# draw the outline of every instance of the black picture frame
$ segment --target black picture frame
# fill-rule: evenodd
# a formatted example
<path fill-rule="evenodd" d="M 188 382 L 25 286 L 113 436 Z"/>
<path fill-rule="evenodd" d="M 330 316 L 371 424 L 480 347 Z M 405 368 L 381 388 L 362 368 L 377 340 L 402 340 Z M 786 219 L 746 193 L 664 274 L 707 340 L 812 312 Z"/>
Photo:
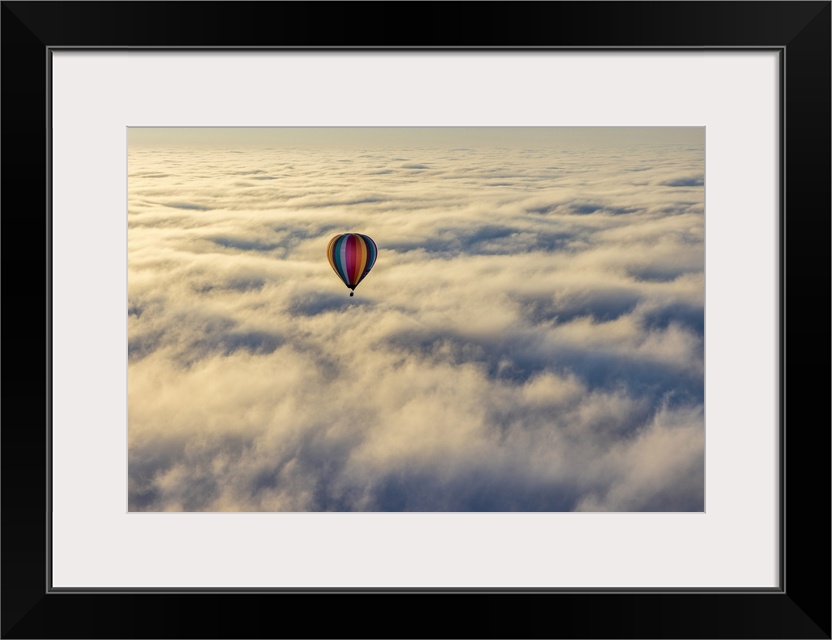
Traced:
<path fill-rule="evenodd" d="M 830 2 L 657 2 L 320 3 L 284 2 L 2 2 L 2 303 L 2 378 L 0 628 L 2 638 L 501 637 L 638 638 L 830 638 L 830 376 Z M 99 49 L 118 48 L 432 48 L 453 49 L 600 48 L 616 50 L 688 48 L 706 50 L 763 49 L 779 51 L 781 67 L 781 176 L 780 261 L 781 585 L 776 589 L 564 590 L 245 591 L 217 590 L 171 592 L 55 591 L 50 586 L 48 552 L 50 517 L 50 288 L 49 75 L 51 50 L 64 47 Z"/>

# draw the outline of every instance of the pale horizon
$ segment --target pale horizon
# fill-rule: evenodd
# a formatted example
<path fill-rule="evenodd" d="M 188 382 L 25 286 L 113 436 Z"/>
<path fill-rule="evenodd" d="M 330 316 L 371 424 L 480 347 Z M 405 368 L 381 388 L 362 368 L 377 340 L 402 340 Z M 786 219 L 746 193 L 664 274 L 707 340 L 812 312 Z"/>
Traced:
<path fill-rule="evenodd" d="M 547 148 L 557 145 L 573 148 L 602 147 L 629 145 L 675 145 L 702 146 L 704 142 L 704 127 L 698 127 L 470 127 L 418 127 L 149 127 L 128 127 L 129 148 L 144 146 L 206 146 L 230 148 L 243 147 L 293 146 L 372 147 L 443 148 L 469 145 L 509 148 L 541 146 Z"/>

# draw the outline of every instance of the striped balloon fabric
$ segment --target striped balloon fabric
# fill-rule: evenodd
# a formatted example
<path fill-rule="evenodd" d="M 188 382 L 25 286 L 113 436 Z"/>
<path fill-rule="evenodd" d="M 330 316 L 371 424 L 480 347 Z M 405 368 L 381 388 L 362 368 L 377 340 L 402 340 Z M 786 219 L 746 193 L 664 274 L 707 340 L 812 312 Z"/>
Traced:
<path fill-rule="evenodd" d="M 348 233 L 334 236 L 329 242 L 326 253 L 332 268 L 351 291 L 350 296 L 354 296 L 354 289 L 367 275 L 375 263 L 378 251 L 375 242 L 367 235 L 355 233 Z"/>

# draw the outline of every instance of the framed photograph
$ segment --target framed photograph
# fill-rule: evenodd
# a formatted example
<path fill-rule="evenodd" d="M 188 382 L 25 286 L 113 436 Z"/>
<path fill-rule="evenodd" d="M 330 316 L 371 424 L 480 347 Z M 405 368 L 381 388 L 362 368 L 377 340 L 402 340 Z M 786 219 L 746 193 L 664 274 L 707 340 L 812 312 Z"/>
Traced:
<path fill-rule="evenodd" d="M 830 153 L 830 2 L 659 3 L 51 3 L 2 3 L 5 419 L 2 431 L 2 637 L 283 637 L 420 636 L 830 638 L 829 470 L 828 389 Z M 381 603 L 406 626 L 394 633 L 378 622 L 351 623 L 356 602 Z M 288 620 L 278 612 L 305 599 L 329 609 L 320 620 Z M 412 32 L 372 28 L 405 15 Z M 498 598 L 507 616 L 481 615 Z M 437 607 L 433 616 L 412 615 L 426 601 Z"/>

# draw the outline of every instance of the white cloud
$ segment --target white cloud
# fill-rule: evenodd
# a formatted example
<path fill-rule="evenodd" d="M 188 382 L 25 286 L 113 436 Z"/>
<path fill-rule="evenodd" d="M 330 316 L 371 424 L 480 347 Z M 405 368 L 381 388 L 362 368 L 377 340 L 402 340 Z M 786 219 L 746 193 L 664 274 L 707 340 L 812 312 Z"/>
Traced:
<path fill-rule="evenodd" d="M 703 149 L 682 144 L 575 153 L 554 148 L 486 150 L 313 148 L 228 150 L 197 148 L 131 148 L 129 187 L 129 498 L 131 510 L 701 510 L 703 506 L 704 190 L 693 178 L 703 175 Z M 330 236 L 347 230 L 368 233 L 380 247 L 377 265 L 351 298 L 323 255 Z"/>

